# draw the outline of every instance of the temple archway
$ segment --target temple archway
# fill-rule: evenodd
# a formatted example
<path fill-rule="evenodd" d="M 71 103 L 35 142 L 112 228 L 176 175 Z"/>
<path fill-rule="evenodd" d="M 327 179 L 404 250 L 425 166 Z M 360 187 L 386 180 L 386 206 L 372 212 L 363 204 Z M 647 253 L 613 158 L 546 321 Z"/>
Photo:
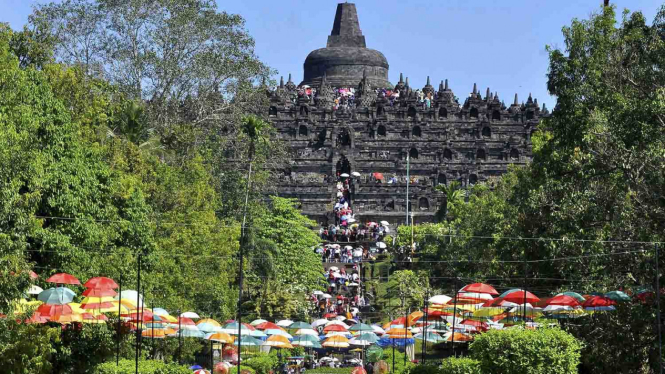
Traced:
<path fill-rule="evenodd" d="M 477 108 L 471 108 L 470 112 L 469 113 L 470 118 L 478 118 L 479 113 Z"/>
<path fill-rule="evenodd" d="M 412 136 L 415 137 L 421 137 L 421 130 L 420 126 L 414 126 L 412 130 Z"/>
<path fill-rule="evenodd" d="M 485 160 L 486 160 L 486 154 L 485 150 L 482 149 L 478 149 L 476 153 L 476 159 Z"/>
<path fill-rule="evenodd" d="M 449 160 L 449 161 L 453 159 L 453 155 L 451 150 L 446 148 L 443 153 L 443 157 L 445 160 Z"/>
<path fill-rule="evenodd" d="M 336 170 L 337 174 L 344 174 L 342 173 L 350 174 L 351 172 L 351 167 L 350 163 L 346 157 L 342 155 L 336 165 Z"/>
<path fill-rule="evenodd" d="M 299 128 L 299 136 L 307 137 L 308 135 L 308 131 L 307 126 L 303 125 L 300 125 Z"/>
<path fill-rule="evenodd" d="M 418 159 L 418 150 L 415 148 L 411 148 L 409 152 L 409 158 L 414 159 Z"/>
<path fill-rule="evenodd" d="M 418 201 L 419 209 L 424 211 L 429 210 L 429 202 L 427 198 L 423 197 L 420 197 Z"/>
<path fill-rule="evenodd" d="M 448 116 L 448 114 L 447 109 L 442 107 L 442 108 L 439 109 L 439 118 L 447 118 Z"/>

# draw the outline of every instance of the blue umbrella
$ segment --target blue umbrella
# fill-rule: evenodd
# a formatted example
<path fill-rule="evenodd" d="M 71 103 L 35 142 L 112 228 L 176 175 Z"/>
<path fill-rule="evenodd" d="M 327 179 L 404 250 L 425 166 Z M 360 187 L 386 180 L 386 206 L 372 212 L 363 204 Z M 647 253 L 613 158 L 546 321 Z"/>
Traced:
<path fill-rule="evenodd" d="M 189 367 L 190 370 L 195 370 L 202 369 L 204 368 L 199 365 L 194 365 Z"/>
<path fill-rule="evenodd" d="M 38 295 L 38 299 L 46 304 L 53 305 L 63 305 L 72 302 L 76 294 L 71 290 L 62 286 L 57 288 L 51 288 L 43 291 Z"/>

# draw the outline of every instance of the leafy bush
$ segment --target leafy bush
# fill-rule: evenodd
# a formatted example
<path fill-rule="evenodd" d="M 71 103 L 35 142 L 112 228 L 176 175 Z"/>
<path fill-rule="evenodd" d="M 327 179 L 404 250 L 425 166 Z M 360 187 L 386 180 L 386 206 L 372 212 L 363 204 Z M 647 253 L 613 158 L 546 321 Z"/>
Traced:
<path fill-rule="evenodd" d="M 265 353 L 260 353 L 250 358 L 243 360 L 244 364 L 249 367 L 255 370 L 256 374 L 269 374 L 270 371 L 275 369 L 278 365 L 278 360 L 277 356 Z"/>
<path fill-rule="evenodd" d="M 139 372 L 142 374 L 191 374 L 191 370 L 187 366 L 183 366 L 175 364 L 169 364 L 159 361 L 149 360 L 139 361 Z M 135 361 L 131 360 L 120 360 L 118 367 L 115 362 L 108 362 L 98 365 L 95 369 L 94 374 L 131 374 L 135 373 Z"/>
<path fill-rule="evenodd" d="M 450 358 L 444 359 L 440 366 L 433 364 L 420 365 L 413 367 L 408 374 L 481 374 L 479 361 L 468 358 Z"/>
<path fill-rule="evenodd" d="M 448 358 L 443 360 L 439 374 L 481 374 L 480 364 L 477 360 L 469 358 Z"/>
<path fill-rule="evenodd" d="M 35 373 L 42 374 L 52 373 L 52 366 L 51 362 L 52 356 L 51 342 L 59 340 L 60 329 L 32 324 L 17 324 L 13 319 L 0 319 L 0 368 L 2 373 L 18 374 L 21 373 Z"/>
<path fill-rule="evenodd" d="M 552 374 L 577 373 L 577 368 L 580 362 L 581 343 L 568 333 L 557 328 L 546 328 L 535 330 L 512 329 L 504 330 L 492 330 L 477 337 L 470 346 L 471 356 L 479 361 L 482 372 L 503 373 Z"/>

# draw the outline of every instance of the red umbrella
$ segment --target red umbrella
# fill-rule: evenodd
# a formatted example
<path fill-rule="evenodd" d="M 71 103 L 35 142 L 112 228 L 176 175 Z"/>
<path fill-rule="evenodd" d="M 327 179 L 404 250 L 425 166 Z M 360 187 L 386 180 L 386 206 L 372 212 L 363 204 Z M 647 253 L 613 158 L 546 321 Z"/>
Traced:
<path fill-rule="evenodd" d="M 576 299 L 570 296 L 566 295 L 559 295 L 550 299 L 547 303 L 547 305 L 557 305 L 575 307 L 579 306 L 580 304 Z"/>
<path fill-rule="evenodd" d="M 472 320 L 470 320 L 466 319 L 468 320 L 463 320 L 460 324 L 465 325 L 476 327 L 477 330 L 481 331 L 481 330 L 485 331 L 489 330 L 489 326 L 485 323 L 480 321 Z"/>
<path fill-rule="evenodd" d="M 179 317 L 179 324 L 182 326 L 194 326 L 196 325 L 194 321 L 192 319 L 185 317 Z"/>
<path fill-rule="evenodd" d="M 460 290 L 460 292 L 481 293 L 485 293 L 493 295 L 498 295 L 499 293 L 491 286 L 486 284 L 480 283 L 475 283 L 467 285 Z"/>
<path fill-rule="evenodd" d="M 30 270 L 29 273 L 30 278 L 33 279 L 38 279 L 39 277 L 34 271 Z"/>
<path fill-rule="evenodd" d="M 115 289 L 119 287 L 117 283 L 111 279 L 106 277 L 95 277 L 88 280 L 84 285 L 84 286 L 88 288 L 107 289 Z"/>
<path fill-rule="evenodd" d="M 383 174 L 381 173 L 376 172 L 374 173 L 373 174 L 374 178 L 378 180 L 383 180 L 384 178 Z"/>
<path fill-rule="evenodd" d="M 536 296 L 530 292 L 526 291 L 526 298 L 525 295 L 525 290 L 516 290 L 509 293 L 503 297 L 503 300 L 519 304 L 528 303 L 532 304 L 538 302 L 540 299 Z"/>
<path fill-rule="evenodd" d="M 264 322 L 255 326 L 255 328 L 260 330 L 275 329 L 282 329 L 281 327 L 272 322 Z"/>
<path fill-rule="evenodd" d="M 367 374 L 367 371 L 361 366 L 357 366 L 352 370 L 351 374 Z"/>
<path fill-rule="evenodd" d="M 333 318 L 337 317 L 337 314 L 333 313 L 328 313 L 323 316 L 323 317 L 327 319 L 328 318 Z"/>
<path fill-rule="evenodd" d="M 82 294 L 83 296 L 90 297 L 103 297 L 112 296 L 112 297 L 117 295 L 117 292 L 112 289 L 89 288 L 88 288 Z"/>
<path fill-rule="evenodd" d="M 243 323 L 241 324 L 251 331 L 255 331 L 256 329 L 255 327 L 247 323 Z"/>
<path fill-rule="evenodd" d="M 81 304 L 81 309 L 93 309 L 91 310 L 98 309 L 106 309 L 114 307 L 114 304 L 111 302 L 102 302 L 100 303 L 89 303 Z"/>
<path fill-rule="evenodd" d="M 40 314 L 40 316 L 46 318 L 51 317 L 57 314 L 65 315 L 73 313 L 72 309 L 69 305 L 65 304 L 66 305 L 60 305 L 42 304 L 37 308 L 36 312 Z"/>
<path fill-rule="evenodd" d="M 30 318 L 23 321 L 17 319 L 17 323 L 25 323 L 29 324 L 34 323 L 44 324 L 44 323 L 48 322 L 48 318 L 41 316 L 39 312 L 34 312 L 32 316 Z"/>
<path fill-rule="evenodd" d="M 602 307 L 616 305 L 616 301 L 613 300 L 603 296 L 593 296 L 586 300 L 582 305 L 583 307 L 587 308 L 587 307 L 591 308 L 592 307 Z"/>
<path fill-rule="evenodd" d="M 79 280 L 75 277 L 72 275 L 65 273 L 57 273 L 46 279 L 46 282 L 60 284 L 79 285 L 81 284 Z"/>
<path fill-rule="evenodd" d="M 347 332 L 347 329 L 344 327 L 340 325 L 336 324 L 331 324 L 333 325 L 326 326 L 323 331 L 324 333 L 333 332 Z"/>

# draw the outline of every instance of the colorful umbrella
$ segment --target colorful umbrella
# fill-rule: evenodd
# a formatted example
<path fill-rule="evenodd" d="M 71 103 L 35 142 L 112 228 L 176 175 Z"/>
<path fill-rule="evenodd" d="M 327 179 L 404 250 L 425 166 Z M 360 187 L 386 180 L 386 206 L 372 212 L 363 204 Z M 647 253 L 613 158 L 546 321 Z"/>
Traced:
<path fill-rule="evenodd" d="M 318 332 L 312 329 L 300 329 L 296 331 L 294 335 L 310 335 L 318 337 L 319 336 Z"/>
<path fill-rule="evenodd" d="M 333 331 L 338 332 L 346 332 L 349 330 L 348 329 L 340 325 L 336 324 L 333 324 L 326 326 L 323 331 L 324 333 L 333 332 Z"/>
<path fill-rule="evenodd" d="M 357 331 L 369 331 L 369 332 L 373 331 L 372 326 L 363 323 L 359 323 L 350 327 L 349 330 L 350 331 L 356 332 Z"/>
<path fill-rule="evenodd" d="M 624 301 L 629 301 L 632 299 L 627 294 L 621 291 L 613 291 L 606 293 L 604 296 L 612 300 L 617 301 L 623 302 Z"/>
<path fill-rule="evenodd" d="M 474 283 L 465 286 L 459 291 L 461 292 L 478 293 L 483 293 L 493 295 L 498 295 L 499 293 L 491 286 L 486 284 L 480 283 Z"/>
<path fill-rule="evenodd" d="M 602 296 L 593 296 L 588 299 L 582 304 L 582 307 L 586 308 L 590 308 L 607 307 L 616 305 L 616 301 L 613 300 L 609 298 Z"/>
<path fill-rule="evenodd" d="M 67 324 L 73 322 L 82 322 L 82 315 L 80 314 L 63 314 L 57 313 L 48 319 L 52 322 L 57 322 L 63 324 Z"/>
<path fill-rule="evenodd" d="M 305 322 L 295 322 L 288 326 L 289 329 L 312 329 L 312 326 L 309 324 Z"/>
<path fill-rule="evenodd" d="M 534 303 L 539 301 L 540 299 L 536 296 L 530 292 L 519 289 L 508 291 L 508 293 L 501 296 L 503 300 L 520 304 L 527 303 Z"/>
<path fill-rule="evenodd" d="M 257 319 L 253 321 L 249 324 L 256 327 L 258 325 L 265 322 L 269 322 L 267 320 L 263 319 Z"/>
<path fill-rule="evenodd" d="M 272 329 L 281 329 L 281 327 L 271 322 L 266 321 L 256 325 L 254 327 L 261 330 Z M 237 324 L 236 327 L 237 329 Z"/>
<path fill-rule="evenodd" d="M 80 285 L 80 281 L 75 277 L 72 275 L 65 273 L 57 273 L 46 279 L 46 282 L 59 284 Z"/>
<path fill-rule="evenodd" d="M 585 300 L 585 299 L 581 294 L 574 292 L 570 291 L 566 291 L 568 292 L 564 292 L 557 295 L 556 296 L 564 295 L 572 297 L 576 299 L 579 303 L 583 303 Z"/>
<path fill-rule="evenodd" d="M 63 287 L 58 287 L 56 288 L 50 288 L 42 292 L 38 295 L 38 299 L 46 304 L 53 305 L 63 305 L 72 302 L 76 294 L 71 290 L 67 288 Z"/>
<path fill-rule="evenodd" d="M 31 286 L 27 292 L 27 294 L 32 295 L 38 295 L 45 290 L 42 289 L 42 288 L 35 285 L 31 285 Z"/>
<path fill-rule="evenodd" d="M 111 289 L 91 288 L 89 288 L 84 291 L 83 290 L 82 296 L 89 297 L 109 297 L 114 298 L 117 294 L 116 290 Z"/>
<path fill-rule="evenodd" d="M 443 305 L 448 304 L 452 299 L 451 297 L 444 295 L 437 295 L 430 297 L 429 302 L 429 303 Z"/>
<path fill-rule="evenodd" d="M 215 333 L 210 333 L 205 336 L 205 339 L 227 344 L 233 343 L 235 339 L 230 335 L 226 333 L 222 332 L 213 332 Z"/>
<path fill-rule="evenodd" d="M 561 294 L 559 295 L 554 297 L 548 300 L 548 301 L 546 305 L 558 305 L 574 307 L 580 306 L 580 304 L 577 299 L 571 296 Z"/>
<path fill-rule="evenodd" d="M 119 287 L 117 283 L 111 279 L 106 277 L 95 277 L 88 280 L 83 286 L 87 288 L 98 289 L 116 289 Z"/>
<path fill-rule="evenodd" d="M 249 336 L 243 336 L 241 340 L 241 346 L 258 346 L 262 344 L 262 342 L 256 339 Z M 234 345 L 238 345 L 238 340 L 236 339 L 233 343 Z"/>
<path fill-rule="evenodd" d="M 342 336 L 334 336 L 325 340 L 322 345 L 323 347 L 336 348 L 347 348 L 351 345 L 350 344 L 348 339 Z"/>
<path fill-rule="evenodd" d="M 292 337 L 292 336 L 283 330 L 279 329 L 269 329 L 264 331 L 264 333 L 267 335 L 278 335 L 286 337 L 287 339 L 291 339 Z"/>
<path fill-rule="evenodd" d="M 286 319 L 288 320 L 282 320 L 277 322 L 277 325 L 284 328 L 287 328 L 295 322 L 290 320 Z"/>
<path fill-rule="evenodd" d="M 197 328 L 200 330 L 207 333 L 212 332 L 220 332 L 222 329 L 221 324 L 213 319 L 202 319 L 196 323 Z"/>
<path fill-rule="evenodd" d="M 269 337 L 268 337 L 266 341 L 262 344 L 264 345 L 273 347 L 278 348 L 293 348 L 293 347 L 287 338 L 283 336 L 279 335 L 273 335 Z"/>

